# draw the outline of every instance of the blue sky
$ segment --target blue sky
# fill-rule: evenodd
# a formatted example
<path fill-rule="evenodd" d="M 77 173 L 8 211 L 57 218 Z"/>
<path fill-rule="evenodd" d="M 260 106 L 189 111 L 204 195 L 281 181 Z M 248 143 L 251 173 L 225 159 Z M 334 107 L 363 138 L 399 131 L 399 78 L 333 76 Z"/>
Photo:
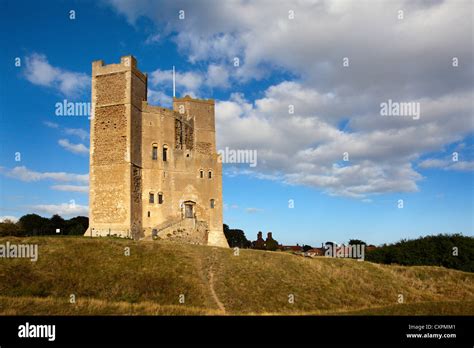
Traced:
<path fill-rule="evenodd" d="M 169 106 L 172 86 L 169 80 L 171 67 L 176 65 L 178 97 L 184 94 L 215 99 L 218 147 L 256 150 L 258 155 L 258 166 L 224 164 L 224 221 L 232 227 L 243 229 L 249 239 L 254 239 L 257 231 L 272 231 L 278 242 L 319 244 L 327 240 L 343 242 L 355 237 L 376 244 L 438 233 L 474 234 L 473 203 L 473 95 L 472 4 L 468 1 L 407 4 L 401 1 L 347 3 L 343 1 L 312 3 L 281 2 L 269 8 L 264 1 L 247 2 L 164 2 L 156 1 L 48 2 L 2 1 L 1 5 L 0 104 L 0 217 L 18 217 L 32 211 L 48 217 L 57 212 L 66 217 L 87 214 L 88 134 L 90 121 L 84 116 L 55 116 L 55 104 L 64 100 L 86 102 L 90 100 L 91 61 L 101 59 L 108 63 L 118 62 L 121 56 L 131 54 L 138 59 L 139 68 L 149 76 L 149 102 Z M 421 107 L 421 117 L 382 117 L 379 105 L 389 99 L 401 102 L 417 102 Z M 343 161 L 343 152 L 348 152 L 350 161 Z M 185 10 L 185 19 L 179 19 L 180 10 Z M 289 104 L 294 106 L 294 114 L 288 112 Z M 343 58 L 348 58 L 349 66 L 343 66 Z M 70 10 L 75 11 L 75 19 L 70 19 Z M 453 66 L 453 57 L 458 59 L 458 66 Z M 22 66 L 14 66 L 18 57 Z M 454 151 L 459 161 L 452 161 Z M 397 207 L 402 198 L 403 208 Z"/>

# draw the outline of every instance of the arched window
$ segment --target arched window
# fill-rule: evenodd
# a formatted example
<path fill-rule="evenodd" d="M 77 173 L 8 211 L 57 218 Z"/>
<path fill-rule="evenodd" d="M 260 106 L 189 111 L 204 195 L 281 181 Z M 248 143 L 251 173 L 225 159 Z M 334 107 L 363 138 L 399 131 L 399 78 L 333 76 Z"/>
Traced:
<path fill-rule="evenodd" d="M 163 161 L 167 161 L 168 146 L 166 145 L 164 145 L 163 148 L 163 153 L 162 155 Z"/>
<path fill-rule="evenodd" d="M 200 173 L 200 178 L 203 178 L 204 176 L 204 172 L 201 168 Z"/>
<path fill-rule="evenodd" d="M 155 144 L 153 144 L 152 149 L 152 160 L 157 160 L 158 158 L 158 146 Z"/>
<path fill-rule="evenodd" d="M 152 204 L 154 203 L 154 193 L 149 193 L 149 203 Z"/>
<path fill-rule="evenodd" d="M 215 205 L 215 201 L 216 200 L 212 199 L 210 201 L 210 208 L 212 208 L 213 209 Z"/>
<path fill-rule="evenodd" d="M 163 193 L 161 192 L 159 193 L 158 194 L 158 204 L 163 204 Z"/>
<path fill-rule="evenodd" d="M 211 179 L 212 177 L 212 171 L 209 170 L 208 174 L 208 178 Z"/>

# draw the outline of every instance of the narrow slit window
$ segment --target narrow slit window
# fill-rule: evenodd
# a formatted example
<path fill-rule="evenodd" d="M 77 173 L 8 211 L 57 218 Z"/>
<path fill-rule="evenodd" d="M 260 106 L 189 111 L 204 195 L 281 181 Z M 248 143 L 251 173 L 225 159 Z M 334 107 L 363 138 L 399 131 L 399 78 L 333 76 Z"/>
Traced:
<path fill-rule="evenodd" d="M 211 179 L 212 177 L 212 173 L 210 170 L 208 173 L 208 178 Z"/>
<path fill-rule="evenodd" d="M 163 153 L 162 158 L 163 156 L 163 161 L 167 161 L 167 154 L 168 150 L 167 146 L 163 146 Z"/>

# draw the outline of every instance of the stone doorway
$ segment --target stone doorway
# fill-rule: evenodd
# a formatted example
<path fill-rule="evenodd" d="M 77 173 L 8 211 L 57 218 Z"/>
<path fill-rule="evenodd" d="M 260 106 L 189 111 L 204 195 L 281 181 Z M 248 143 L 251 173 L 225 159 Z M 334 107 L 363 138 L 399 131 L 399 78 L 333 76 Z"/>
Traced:
<path fill-rule="evenodd" d="M 185 203 L 185 218 L 192 218 L 194 217 L 193 208 L 193 204 L 189 203 Z"/>

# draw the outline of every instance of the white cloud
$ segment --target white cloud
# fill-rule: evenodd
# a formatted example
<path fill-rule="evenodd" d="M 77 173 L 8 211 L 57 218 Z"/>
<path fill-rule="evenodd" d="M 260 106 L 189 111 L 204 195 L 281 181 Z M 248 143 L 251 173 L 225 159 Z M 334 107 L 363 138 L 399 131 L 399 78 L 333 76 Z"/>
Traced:
<path fill-rule="evenodd" d="M 208 86 L 213 87 L 228 88 L 229 86 L 229 74 L 225 68 L 221 66 L 212 64 L 208 66 L 207 76 L 206 79 L 206 83 Z"/>
<path fill-rule="evenodd" d="M 59 182 L 74 182 L 88 184 L 89 182 L 89 174 L 78 174 L 62 172 L 38 172 L 27 169 L 25 166 L 18 166 L 9 170 L 0 166 L 0 172 L 9 177 L 17 179 L 22 181 L 29 182 L 34 182 L 42 180 L 51 180 Z"/>
<path fill-rule="evenodd" d="M 210 60 L 214 60 L 231 64 L 234 58 L 236 57 L 242 60 L 242 54 L 245 50 L 244 43 L 241 41 L 239 36 L 232 33 L 224 33 L 220 32 L 199 34 L 200 33 L 194 33 L 186 28 L 187 29 L 179 31 L 175 38 L 175 41 L 182 52 L 188 56 L 188 60 L 193 64 L 201 61 Z M 215 28 L 209 27 L 212 31 Z"/>
<path fill-rule="evenodd" d="M 45 121 L 43 122 L 47 127 L 56 129 L 59 128 L 59 125 L 56 123 L 48 121 Z"/>
<path fill-rule="evenodd" d="M 317 187 L 331 194 L 362 198 L 368 195 L 389 192 L 418 191 L 417 182 L 424 178 L 415 169 L 430 166 L 429 162 L 414 167 L 423 155 L 444 150 L 447 145 L 461 142 L 474 131 L 472 101 L 474 97 L 472 82 L 474 78 L 472 42 L 473 23 L 471 17 L 472 3 L 468 1 L 407 2 L 402 0 L 376 2 L 362 1 L 356 5 L 348 1 L 296 1 L 291 3 L 259 1 L 213 2 L 213 6 L 206 6 L 199 2 L 178 1 L 170 2 L 141 2 L 136 6 L 117 0 L 109 3 L 132 24 L 141 16 L 153 19 L 163 37 L 169 37 L 177 44 L 179 52 L 194 66 L 207 66 L 207 71 L 194 73 L 200 76 L 194 90 L 205 87 L 234 88 L 245 91 L 245 82 L 282 72 L 293 79 L 276 83 L 265 90 L 263 96 L 254 101 L 247 101 L 242 94 L 233 93 L 230 99 L 216 102 L 216 120 L 218 148 L 253 149 L 258 150 L 258 165 L 255 171 L 224 167 L 226 173 L 242 173 L 268 179 Z M 389 99 L 400 102 L 418 102 L 421 107 L 420 119 L 380 116 L 380 104 Z M 472 162 L 461 161 L 449 166 L 447 170 L 471 170 Z M 186 20 L 175 20 L 177 12 L 185 8 Z M 397 19 L 399 8 L 404 10 L 405 19 Z M 349 152 L 349 162 L 342 162 L 343 152 Z M 233 67 L 234 57 L 240 58 L 240 67 Z M 295 19 L 288 19 L 288 9 L 294 10 Z M 458 58 L 460 65 L 453 68 L 452 57 Z M 349 58 L 349 66 L 343 67 L 344 57 Z M 294 115 L 288 112 L 290 105 L 294 106 Z M 167 79 L 171 82 L 171 71 L 167 71 Z M 163 73 L 157 77 L 166 80 Z"/>
<path fill-rule="evenodd" d="M 7 220 L 12 221 L 10 222 L 16 223 L 18 220 L 18 218 L 14 216 L 0 216 L 0 222 L 5 222 Z"/>
<path fill-rule="evenodd" d="M 239 206 L 236 204 L 232 204 L 230 205 L 226 203 L 224 203 L 224 210 L 235 209 L 239 209 Z"/>
<path fill-rule="evenodd" d="M 157 104 L 163 106 L 171 107 L 172 105 L 172 97 L 169 96 L 165 93 L 161 91 L 158 91 L 148 88 L 148 92 L 147 98 L 149 102 L 153 104 Z"/>
<path fill-rule="evenodd" d="M 199 73 L 193 72 L 182 72 L 176 71 L 175 75 L 176 77 L 176 88 L 182 88 L 193 91 L 197 91 L 201 86 L 203 82 L 203 78 Z M 150 74 L 150 81 L 153 86 L 169 87 L 167 88 L 172 91 L 172 70 L 163 70 L 157 69 Z"/>
<path fill-rule="evenodd" d="M 263 212 L 263 209 L 259 208 L 251 207 L 247 207 L 249 208 L 245 208 L 245 211 L 250 214 L 258 213 L 259 212 Z"/>
<path fill-rule="evenodd" d="M 154 43 L 159 43 L 162 39 L 161 35 L 159 34 L 153 34 L 151 35 L 150 35 L 146 38 L 145 43 L 147 45 L 156 44 Z"/>
<path fill-rule="evenodd" d="M 54 89 L 66 96 L 76 96 L 82 94 L 90 84 L 90 78 L 87 74 L 72 72 L 52 66 L 48 61 L 46 56 L 42 54 L 34 53 L 25 58 L 25 68 L 24 75 L 27 80 L 36 85 L 47 87 Z"/>
<path fill-rule="evenodd" d="M 87 154 L 89 153 L 89 149 L 84 145 L 79 143 L 80 144 L 74 144 L 70 142 L 66 139 L 60 139 L 58 142 L 59 145 L 66 149 L 66 150 L 76 154 Z"/>
<path fill-rule="evenodd" d="M 457 161 L 453 161 L 449 159 L 427 159 L 422 161 L 417 165 L 421 168 L 428 169 L 442 169 L 446 170 L 465 171 L 474 171 L 474 161 L 463 161 L 459 160 Z"/>
<path fill-rule="evenodd" d="M 32 211 L 39 214 L 45 214 L 52 215 L 57 214 L 63 217 L 67 218 L 77 216 L 88 216 L 88 206 L 83 205 L 66 203 L 60 204 L 41 204 L 28 206 Z"/>
<path fill-rule="evenodd" d="M 172 77 L 172 70 L 163 70 L 157 69 L 150 74 L 150 85 L 155 88 L 148 88 L 148 98 L 150 102 L 164 106 L 172 107 L 172 97 L 167 95 L 172 93 L 173 88 Z M 176 92 L 177 96 L 181 95 L 182 96 L 188 95 L 193 98 L 197 98 L 200 90 L 204 82 L 204 78 L 200 72 L 176 72 Z"/>
<path fill-rule="evenodd" d="M 457 161 L 459 162 L 455 162 L 446 169 L 450 170 L 467 171 L 474 171 L 474 161 Z"/>
<path fill-rule="evenodd" d="M 398 0 L 375 2 L 366 0 L 353 5 L 347 1 L 312 1 L 276 2 L 243 0 L 212 2 L 212 6 L 206 3 L 181 0 L 171 2 L 163 1 L 141 1 L 135 7 L 125 1 L 109 0 L 110 5 L 131 23 L 135 23 L 140 16 L 150 18 L 163 36 L 169 36 L 177 43 L 179 51 L 193 64 L 199 62 L 212 62 L 230 66 L 234 57 L 239 57 L 242 64 L 234 73 L 242 79 L 260 78 L 271 70 L 286 70 L 323 89 L 336 89 L 346 92 L 397 92 L 419 97 L 428 90 L 438 92 L 471 85 L 473 74 L 468 62 L 472 61 L 472 4 L 470 0 L 421 2 L 409 2 Z M 464 73 L 454 74 L 449 61 L 454 55 L 467 64 L 460 68 Z M 185 20 L 175 20 L 179 9 L 186 9 Z M 350 68 L 342 68 L 342 57 L 350 58 Z M 402 8 L 405 15 L 403 20 L 398 20 L 398 12 Z M 289 9 L 294 10 L 295 18 L 289 20 Z M 428 54 L 430 59 L 420 59 Z"/>
<path fill-rule="evenodd" d="M 440 168 L 445 167 L 450 164 L 449 163 L 447 160 L 437 159 L 426 159 L 419 163 L 418 166 L 421 168 Z"/>
<path fill-rule="evenodd" d="M 317 187 L 333 195 L 342 195 L 357 198 L 387 192 L 410 192 L 418 190 L 417 182 L 423 178 L 411 165 L 424 153 L 441 150 L 447 144 L 458 141 L 472 131 L 470 94 L 455 98 L 457 107 L 452 108 L 453 98 L 449 96 L 433 100 L 424 98 L 421 102 L 426 112 L 420 120 L 394 120 L 380 116 L 377 108 L 363 117 L 368 126 L 357 125 L 349 132 L 338 129 L 342 118 L 332 114 L 330 110 L 340 108 L 340 104 L 346 104 L 344 98 L 320 93 L 295 82 L 283 82 L 267 89 L 263 97 L 250 104 L 241 94 L 233 94 L 230 100 L 216 102 L 216 115 L 218 148 L 255 149 L 258 153 L 257 171 L 241 170 L 239 172 L 289 183 Z M 343 155 L 347 151 L 350 161 L 343 162 Z M 288 107 L 294 105 L 295 113 L 290 115 Z M 468 163 L 458 167 L 467 170 Z M 451 121 L 456 116 L 456 122 Z"/>
<path fill-rule="evenodd" d="M 78 137 L 82 140 L 84 140 L 88 138 L 90 133 L 85 130 L 80 128 L 64 128 L 64 133 L 68 135 L 73 135 Z"/>
<path fill-rule="evenodd" d="M 356 198 L 363 198 L 370 194 L 375 194 L 389 192 L 412 192 L 419 191 L 416 182 L 423 178 L 408 163 L 397 166 L 380 165 L 369 161 L 363 161 L 363 162 L 345 167 L 341 167 L 336 165 L 328 168 L 320 169 L 318 174 L 294 173 L 285 175 L 286 182 L 294 184 L 300 184 L 322 188 L 331 195 L 339 195 Z"/>
<path fill-rule="evenodd" d="M 77 192 L 88 193 L 89 191 L 89 186 L 85 185 L 54 185 L 50 187 L 55 190 L 62 191 L 73 192 Z"/>
<path fill-rule="evenodd" d="M 59 129 L 64 133 L 68 135 L 78 136 L 81 140 L 85 140 L 90 137 L 89 136 L 89 132 L 84 129 L 80 128 L 64 128 L 62 127 L 58 124 L 53 122 L 47 121 L 43 121 L 43 124 L 50 128 Z"/>
<path fill-rule="evenodd" d="M 230 75 L 226 68 L 222 65 L 210 64 L 205 72 L 197 71 L 188 71 L 184 72 L 178 71 L 175 72 L 176 80 L 176 87 L 177 95 L 189 95 L 194 98 L 202 94 L 202 89 L 206 87 L 211 88 L 220 88 L 227 89 L 230 85 Z M 164 70 L 158 69 L 150 73 L 150 83 L 155 89 L 148 89 L 148 95 L 149 101 L 153 103 L 158 103 L 161 105 L 172 105 L 172 99 L 167 93 L 171 94 L 172 90 L 172 69 Z"/>

